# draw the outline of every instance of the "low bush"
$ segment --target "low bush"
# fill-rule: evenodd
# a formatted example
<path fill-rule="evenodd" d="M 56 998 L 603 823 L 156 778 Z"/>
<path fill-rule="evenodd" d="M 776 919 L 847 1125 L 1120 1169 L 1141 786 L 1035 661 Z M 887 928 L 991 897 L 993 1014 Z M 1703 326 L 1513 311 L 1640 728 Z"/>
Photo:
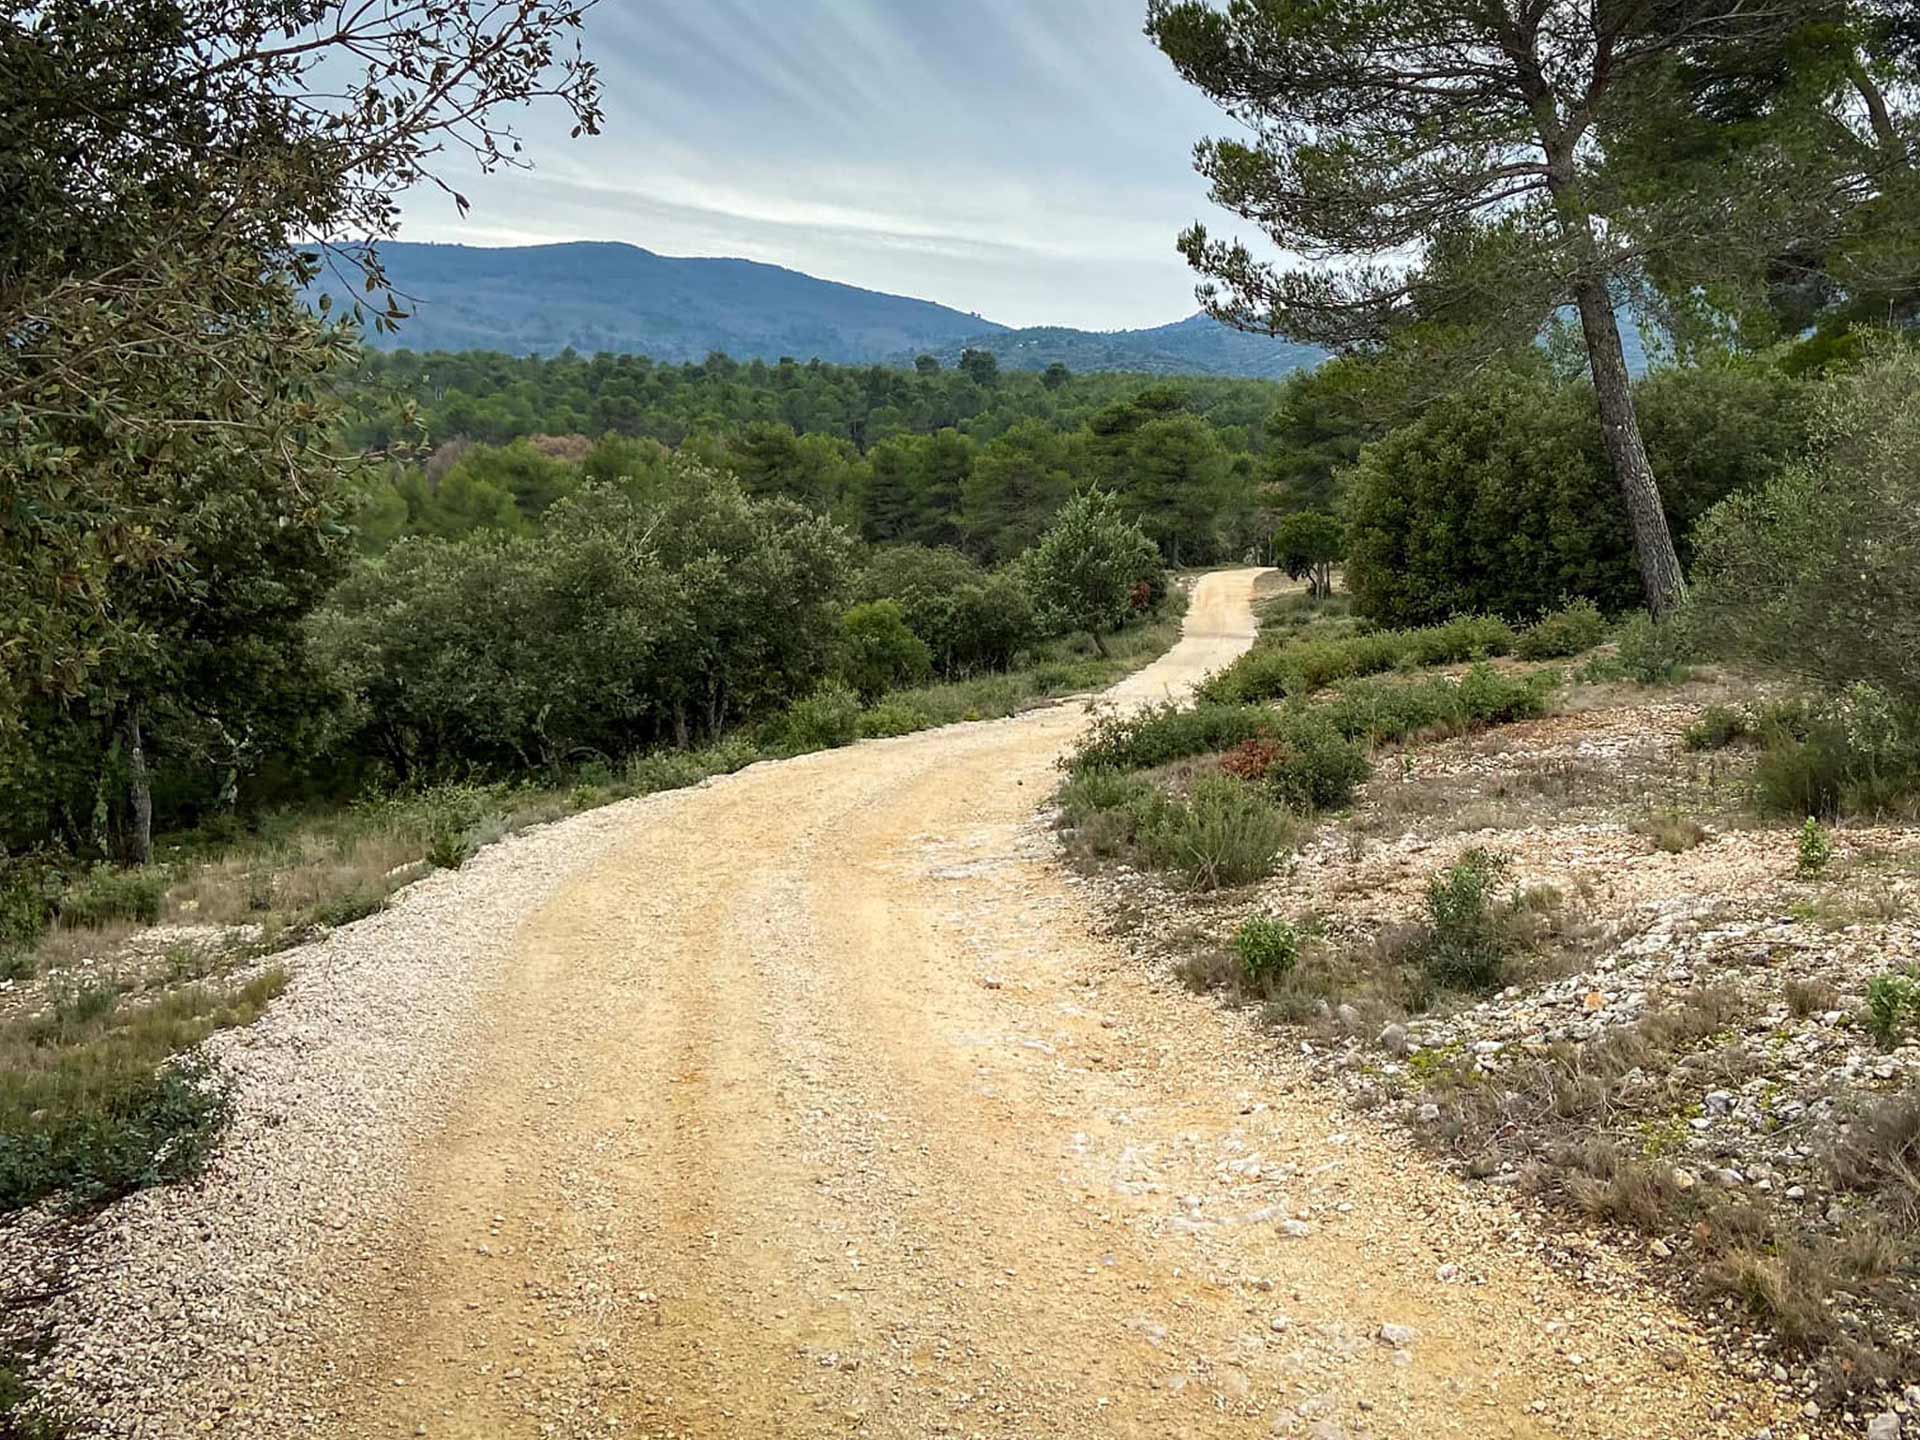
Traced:
<path fill-rule="evenodd" d="M 124 869 L 100 863 L 68 887 L 55 903 L 60 924 L 72 928 L 96 928 L 121 920 L 153 925 L 159 919 L 169 880 L 165 869 L 153 866 Z"/>
<path fill-rule="evenodd" d="M 1419 953 L 1421 968 L 1435 984 L 1448 989 L 1483 990 L 1497 986 L 1504 972 L 1508 948 L 1501 921 L 1501 906 L 1496 891 L 1507 868 L 1506 860 L 1476 848 L 1429 882 L 1426 898 L 1428 933 Z"/>
<path fill-rule="evenodd" d="M 1073 771 L 1059 789 L 1056 798 L 1064 820 L 1073 825 L 1097 812 L 1122 809 L 1131 805 L 1150 788 L 1145 782 L 1112 769 L 1091 767 Z"/>
<path fill-rule="evenodd" d="M 1280 854 L 1294 843 L 1297 833 L 1292 817 L 1272 803 L 1255 785 L 1221 774 L 1201 776 L 1184 796 L 1172 795 L 1151 782 L 1104 767 L 1073 770 L 1057 794 L 1063 823 L 1072 829 L 1071 848 L 1086 858 L 1126 859 L 1145 868 L 1176 871 L 1196 889 L 1208 890 L 1248 883 L 1271 873 Z"/>
<path fill-rule="evenodd" d="M 1868 1029 L 1882 1049 L 1893 1049 L 1909 1021 L 1920 1015 L 1920 987 L 1910 975 L 1889 974 L 1876 977 L 1869 983 L 1866 993 L 1866 1013 Z"/>
<path fill-rule="evenodd" d="M 1757 726 L 1765 746 L 1754 772 L 1755 804 L 1764 814 L 1837 819 L 1847 815 L 1882 815 L 1908 808 L 1920 790 L 1920 713 L 1891 701 L 1884 693 L 1863 684 L 1836 698 L 1813 704 L 1777 706 L 1762 715 Z"/>
<path fill-rule="evenodd" d="M 1814 877 L 1824 872 L 1834 857 L 1835 849 L 1831 833 L 1810 815 L 1797 833 L 1797 870 L 1802 877 Z"/>
<path fill-rule="evenodd" d="M 1549 613 L 1520 633 L 1515 643 L 1514 652 L 1521 659 L 1535 661 L 1575 656 L 1596 647 L 1606 638 L 1608 627 L 1604 614 L 1591 600 L 1582 598 L 1571 601 L 1559 609 Z"/>
<path fill-rule="evenodd" d="M 1291 752 L 1310 753 L 1309 772 L 1327 769 L 1329 789 L 1310 778 L 1300 805 L 1319 809 L 1339 805 L 1365 777 L 1364 752 L 1328 749 L 1324 739 L 1329 732 L 1343 740 L 1377 744 L 1426 733 L 1462 733 L 1478 726 L 1508 723 L 1544 714 L 1561 677 L 1552 671 L 1513 675 L 1481 663 L 1457 680 L 1447 678 L 1355 680 L 1334 698 L 1276 711 L 1254 705 L 1205 702 L 1186 709 L 1170 704 L 1129 714 L 1113 713 L 1100 719 L 1070 760 L 1071 765 L 1129 770 L 1150 769 L 1199 754 L 1230 752 L 1222 767 L 1244 779 L 1268 779 L 1284 792 L 1292 781 L 1275 778 Z"/>
<path fill-rule="evenodd" d="M 1656 621 L 1643 612 L 1636 612 L 1622 624 L 1617 634 L 1616 651 L 1610 670 L 1622 678 L 1648 685 L 1680 684 L 1692 676 L 1691 663 L 1696 657 L 1696 649 L 1690 627 L 1683 615 Z"/>
<path fill-rule="evenodd" d="M 367 918 L 383 910 L 391 892 L 385 885 L 367 884 L 334 892 L 319 899 L 304 912 L 303 918 L 307 923 L 333 929 Z M 442 866 L 439 868 L 457 868 L 457 866 Z"/>
<path fill-rule="evenodd" d="M 1258 737 L 1275 735 L 1279 718 L 1262 708 L 1233 704 L 1201 704 L 1186 709 L 1170 703 L 1133 712 L 1109 712 L 1099 717 L 1068 762 L 1074 768 L 1149 769 L 1191 756 L 1221 751 Z"/>
<path fill-rule="evenodd" d="M 1752 712 L 1743 708 L 1719 704 L 1707 706 L 1698 719 L 1683 732 L 1682 743 L 1687 750 L 1698 752 L 1723 749 L 1737 741 L 1756 734 L 1756 719 Z"/>
<path fill-rule="evenodd" d="M 1910 1084 L 1906 1090 L 1868 1103 L 1847 1128 L 1829 1156 L 1829 1171 L 1836 1185 L 1845 1191 L 1870 1195 L 1905 1226 L 1920 1223 L 1920 1089 Z"/>
<path fill-rule="evenodd" d="M 1338 698 L 1312 707 L 1343 735 L 1377 744 L 1425 734 L 1459 734 L 1478 727 L 1509 723 L 1543 715 L 1561 678 L 1550 670 L 1520 676 L 1480 663 L 1457 681 L 1441 677 L 1412 680 L 1360 681 L 1346 687 Z"/>
<path fill-rule="evenodd" d="M 0 955 L 29 947 L 39 938 L 52 918 L 61 886 L 58 874 L 50 865 L 35 857 L 0 857 Z"/>
<path fill-rule="evenodd" d="M 1683 853 L 1700 845 L 1709 836 L 1706 828 L 1693 818 L 1673 811 L 1664 811 L 1643 817 L 1632 825 L 1633 831 L 1651 840 L 1656 850 L 1671 854 Z"/>
<path fill-rule="evenodd" d="M 461 782 L 429 787 L 400 802 L 401 813 L 423 837 L 427 862 L 439 869 L 458 869 L 480 846 L 476 832 L 487 818 L 496 813 L 505 788 Z"/>
<path fill-rule="evenodd" d="M 1234 937 L 1234 948 L 1240 961 L 1243 978 L 1253 988 L 1264 988 L 1272 981 L 1282 978 L 1295 968 L 1301 956 L 1302 937 L 1296 928 L 1285 920 L 1255 915 L 1241 924 Z"/>
<path fill-rule="evenodd" d="M 1399 632 L 1404 648 L 1404 661 L 1423 666 L 1454 664 L 1511 654 L 1518 639 L 1511 626 L 1497 616 L 1483 615 L 1460 615 L 1438 625 Z"/>
<path fill-rule="evenodd" d="M 1265 766 L 1263 781 L 1269 793 L 1292 809 L 1303 814 L 1345 807 L 1372 770 L 1365 748 L 1354 739 L 1342 734 L 1331 721 L 1311 709 L 1284 717 L 1275 754 Z"/>
<path fill-rule="evenodd" d="M 859 738 L 861 708 L 858 694 L 842 685 L 830 683 L 822 686 L 811 695 L 794 703 L 772 725 L 770 737 L 773 747 L 786 754 L 794 755 L 851 744 Z"/>
<path fill-rule="evenodd" d="M 126 1077 L 87 1111 L 61 1113 L 56 1120 L 26 1129 L 0 1131 L 0 1213 L 11 1212 L 51 1195 L 64 1194 L 80 1205 L 102 1203 L 139 1189 L 189 1178 L 202 1168 L 228 1115 L 227 1097 L 205 1062 L 189 1061 L 142 1075 Z"/>
<path fill-rule="evenodd" d="M 1285 747 L 1277 738 L 1261 736 L 1247 740 L 1227 751 L 1219 758 L 1222 772 L 1247 781 L 1261 781 L 1285 754 Z"/>
<path fill-rule="evenodd" d="M 696 750 L 664 750 L 634 757 L 627 764 L 625 772 L 626 787 L 634 794 L 643 795 L 690 786 L 715 775 L 732 773 L 762 758 L 758 748 L 742 737 L 731 737 L 715 745 Z"/>
<path fill-rule="evenodd" d="M 1199 693 L 1203 700 L 1225 703 L 1242 703 L 1307 694 L 1333 683 L 1405 667 L 1451 664 L 1509 654 L 1517 639 L 1511 627 L 1497 617 L 1461 616 L 1439 625 L 1409 630 L 1380 630 L 1337 638 L 1301 638 L 1274 645 L 1260 645 L 1205 681 Z"/>
<path fill-rule="evenodd" d="M 858 731 L 860 738 L 890 738 L 912 733 L 928 727 L 932 721 L 926 712 L 909 703 L 899 700 L 883 700 L 864 711 L 859 718 Z"/>
<path fill-rule="evenodd" d="M 0 1033 L 0 1214 L 61 1193 L 77 1204 L 101 1203 L 140 1188 L 189 1178 L 204 1165 L 227 1115 L 227 1095 L 210 1065 L 198 1059 L 174 1060 L 218 1029 L 250 1023 L 285 985 L 285 973 L 274 969 L 233 991 L 201 985 L 177 989 L 147 1004 L 119 1004 L 118 993 L 104 987 L 66 994 L 48 1017 L 10 1022 Z"/>
<path fill-rule="evenodd" d="M 1195 889 L 1209 890 L 1250 883 L 1271 874 L 1281 853 L 1293 844 L 1297 835 L 1291 818 L 1250 785 L 1226 775 L 1202 776 L 1184 798 L 1172 799 L 1146 817 L 1139 836 L 1148 864 L 1181 873 Z"/>

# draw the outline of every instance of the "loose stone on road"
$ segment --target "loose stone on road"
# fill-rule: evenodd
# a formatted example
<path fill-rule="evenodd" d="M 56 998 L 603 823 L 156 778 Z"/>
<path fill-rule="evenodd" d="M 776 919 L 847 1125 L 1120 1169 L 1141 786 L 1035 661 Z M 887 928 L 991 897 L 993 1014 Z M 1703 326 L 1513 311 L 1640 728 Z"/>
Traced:
<path fill-rule="evenodd" d="M 1041 815 L 1060 757 L 1089 719 L 1069 705 L 760 766 L 704 787 L 601 811 L 592 855 L 538 897 L 452 1039 L 459 1080 L 393 1165 L 394 1192 L 300 1283 L 341 1319 L 315 1344 L 274 1350 L 224 1412 L 159 1416 L 147 1434 L 523 1436 L 1497 1436 L 1746 1437 L 1777 1421 L 1767 1396 L 1725 1378 L 1691 1324 L 1667 1307 L 1561 1277 L 1536 1256 L 1524 1221 L 1372 1132 L 1326 1097 L 1281 1085 L 1277 1057 L 1241 1020 L 1176 991 L 1104 940 Z M 1117 689 L 1118 704 L 1176 697 L 1250 643 L 1252 570 L 1201 579 L 1179 647 Z"/>

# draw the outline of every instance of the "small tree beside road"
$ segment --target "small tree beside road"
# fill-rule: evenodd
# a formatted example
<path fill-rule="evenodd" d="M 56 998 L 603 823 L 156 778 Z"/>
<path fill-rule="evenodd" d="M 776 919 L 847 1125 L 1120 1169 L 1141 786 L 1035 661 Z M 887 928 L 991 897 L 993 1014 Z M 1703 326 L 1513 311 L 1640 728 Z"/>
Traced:
<path fill-rule="evenodd" d="M 1160 552 L 1144 531 L 1121 514 L 1114 496 L 1092 488 L 1067 503 L 1026 559 L 1028 584 L 1044 626 L 1057 631 L 1086 631 L 1101 656 L 1108 653 L 1104 636 L 1124 624 L 1133 613 L 1136 589 L 1160 570 Z"/>

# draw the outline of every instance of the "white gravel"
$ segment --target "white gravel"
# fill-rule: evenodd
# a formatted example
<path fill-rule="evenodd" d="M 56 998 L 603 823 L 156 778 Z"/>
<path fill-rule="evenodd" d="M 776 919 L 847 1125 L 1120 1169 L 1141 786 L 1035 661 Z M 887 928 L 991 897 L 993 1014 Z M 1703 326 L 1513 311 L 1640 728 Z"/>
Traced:
<path fill-rule="evenodd" d="M 54 1290 L 38 1319 L 53 1343 L 33 1373 L 42 1396 L 75 1419 L 77 1434 L 150 1437 L 253 1432 L 246 1415 L 297 1415 L 301 1399 L 284 1357 L 325 1349 L 319 1342 L 352 1322 L 321 1277 L 358 1252 L 364 1230 L 392 1212 L 407 1187 L 410 1140 L 439 1121 L 459 1087 L 489 986 L 504 964 L 515 929 L 573 878 L 689 791 L 632 799 L 519 834 L 483 850 L 457 872 L 437 872 L 397 894 L 387 910 L 275 958 L 292 973 L 288 990 L 255 1025 L 218 1034 L 206 1045 L 233 1082 L 235 1122 L 200 1184 L 139 1192 L 77 1226 L 43 1211 L 0 1224 L 0 1308 L 11 1312 Z"/>

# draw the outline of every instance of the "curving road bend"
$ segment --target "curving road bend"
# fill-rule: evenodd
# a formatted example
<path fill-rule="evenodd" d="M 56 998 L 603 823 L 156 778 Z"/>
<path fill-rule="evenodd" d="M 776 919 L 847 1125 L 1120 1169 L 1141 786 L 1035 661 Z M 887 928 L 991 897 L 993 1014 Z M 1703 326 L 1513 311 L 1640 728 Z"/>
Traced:
<path fill-rule="evenodd" d="M 328 1283 L 349 1323 L 281 1366 L 304 1373 L 308 1404 L 278 1417 L 285 1434 L 341 1436 L 961 1437 L 1745 1436 L 1772 1420 L 1764 1398 L 1733 1389 L 1692 1328 L 1596 1260 L 1586 1284 L 1548 1268 L 1502 1203 L 1467 1191 L 1303 1088 L 1248 1022 L 1178 992 L 1094 932 L 1098 917 L 1054 855 L 1040 812 L 1086 709 L 1076 704 L 767 765 L 636 810 L 616 840 L 523 920 L 470 1030 L 458 1094 L 405 1160 L 405 1196 Z M 1253 570 L 1202 578 L 1179 646 L 1112 693 L 1128 705 L 1178 695 L 1250 643 Z"/>

